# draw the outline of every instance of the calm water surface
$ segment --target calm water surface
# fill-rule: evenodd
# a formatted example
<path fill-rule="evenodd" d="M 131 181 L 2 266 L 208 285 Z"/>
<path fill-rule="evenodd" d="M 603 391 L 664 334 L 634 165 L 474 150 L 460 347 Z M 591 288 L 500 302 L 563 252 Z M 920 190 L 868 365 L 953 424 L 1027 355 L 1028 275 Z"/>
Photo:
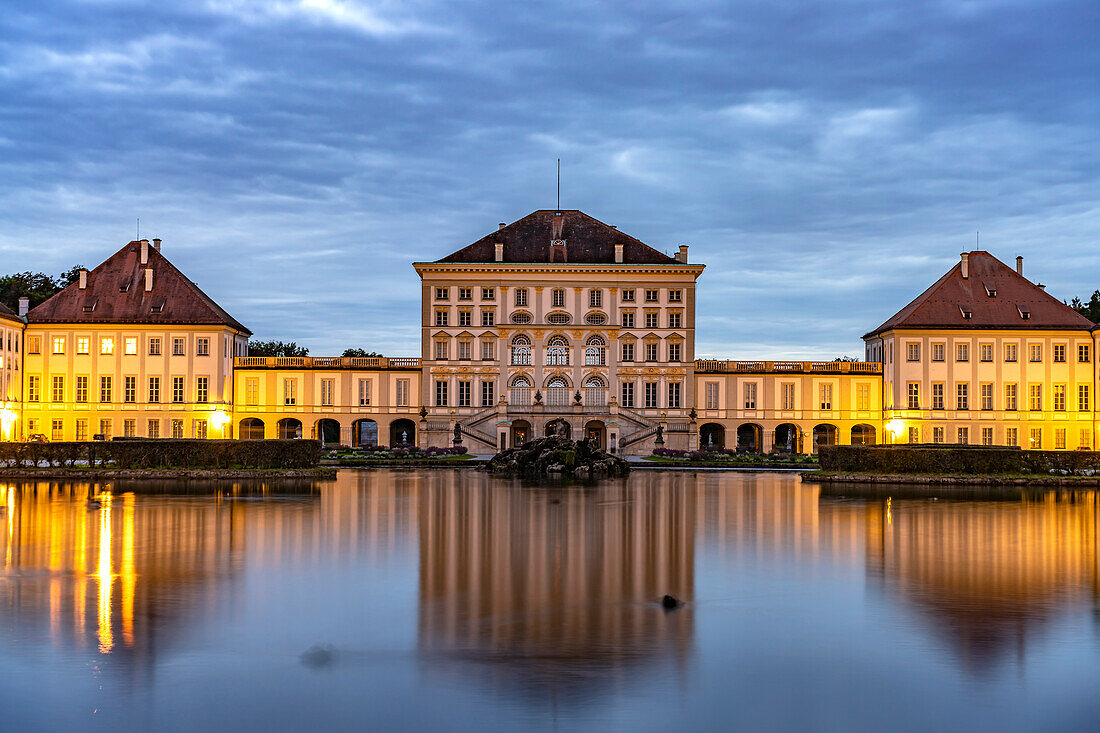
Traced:
<path fill-rule="evenodd" d="M 171 495 L 120 482 L 99 510 L 86 506 L 87 484 L 0 484 L 0 730 L 315 730 L 338 729 L 678 730 L 695 729 L 1087 730 L 1100 728 L 1100 581 L 1097 494 L 1082 492 L 1011 501 L 856 500 L 822 495 L 820 487 L 783 474 L 645 472 L 591 489 L 539 488 L 459 471 L 342 471 L 337 479 L 256 495 Z M 685 599 L 686 607 L 667 613 L 655 602 L 666 592 Z"/>

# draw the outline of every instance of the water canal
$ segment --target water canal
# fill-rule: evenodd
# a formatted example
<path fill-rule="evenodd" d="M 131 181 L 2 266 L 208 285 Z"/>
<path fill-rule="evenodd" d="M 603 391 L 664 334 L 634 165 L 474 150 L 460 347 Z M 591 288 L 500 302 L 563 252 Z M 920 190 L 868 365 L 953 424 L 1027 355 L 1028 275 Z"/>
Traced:
<path fill-rule="evenodd" d="M 184 486 L 117 484 L 99 509 L 86 505 L 87 484 L 0 484 L 0 730 L 249 730 L 282 731 L 337 729 L 666 730 L 715 729 L 1070 730 L 1095 728 L 1100 714 L 1100 554 L 1097 493 L 1081 492 L 1002 501 L 849 498 L 830 496 L 793 475 L 707 472 L 643 472 L 589 489 L 546 489 L 492 478 L 472 470 L 346 471 L 334 480 L 259 491 L 181 493 Z M 688 602 L 668 613 L 656 601 L 667 592 Z"/>

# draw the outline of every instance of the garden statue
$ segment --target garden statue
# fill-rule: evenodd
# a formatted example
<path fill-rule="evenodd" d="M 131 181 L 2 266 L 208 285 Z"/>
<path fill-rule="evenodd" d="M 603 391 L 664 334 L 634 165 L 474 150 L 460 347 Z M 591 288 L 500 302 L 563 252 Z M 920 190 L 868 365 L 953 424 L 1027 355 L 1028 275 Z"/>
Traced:
<path fill-rule="evenodd" d="M 663 434 L 664 430 L 662 425 L 658 425 L 656 430 L 656 434 L 655 445 L 663 445 L 664 443 Z"/>

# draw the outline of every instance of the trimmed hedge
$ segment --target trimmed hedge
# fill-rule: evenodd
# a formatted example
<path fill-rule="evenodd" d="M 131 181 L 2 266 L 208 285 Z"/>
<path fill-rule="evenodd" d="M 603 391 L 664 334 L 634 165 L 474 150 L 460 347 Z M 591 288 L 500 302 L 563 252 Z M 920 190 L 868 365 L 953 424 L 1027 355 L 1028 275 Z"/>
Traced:
<path fill-rule="evenodd" d="M 182 439 L 129 440 L 102 442 L 0 443 L 0 466 L 30 468 L 39 466 L 64 467 L 76 465 L 102 466 L 124 469 L 196 468 L 203 469 L 236 468 L 279 469 L 308 468 L 317 466 L 322 455 L 321 443 L 316 440 L 257 440 L 253 441 Z"/>
<path fill-rule="evenodd" d="M 820 446 L 819 451 L 819 464 L 822 471 L 835 472 L 899 474 L 1067 474 L 1090 475 L 1100 472 L 1100 452 L 1022 450 L 1014 447 L 917 445 L 913 446 Z"/>

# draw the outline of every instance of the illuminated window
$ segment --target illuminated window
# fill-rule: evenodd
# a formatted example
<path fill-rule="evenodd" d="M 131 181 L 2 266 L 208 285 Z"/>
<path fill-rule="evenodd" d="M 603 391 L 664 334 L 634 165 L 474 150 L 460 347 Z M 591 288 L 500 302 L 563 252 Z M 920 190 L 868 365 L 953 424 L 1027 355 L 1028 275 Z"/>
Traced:
<path fill-rule="evenodd" d="M 77 354 L 82 355 L 88 355 L 90 352 L 90 337 L 77 337 Z"/>
<path fill-rule="evenodd" d="M 107 337 L 101 339 L 101 355 L 112 355 L 113 353 L 114 342 L 113 338 Z"/>
<path fill-rule="evenodd" d="M 944 410 L 945 385 L 942 382 L 932 383 L 932 410 Z"/>
<path fill-rule="evenodd" d="M 53 354 L 65 354 L 65 337 L 53 337 Z"/>
<path fill-rule="evenodd" d="M 127 337 L 124 341 L 124 355 L 136 355 L 138 347 L 136 337 Z"/>
<path fill-rule="evenodd" d="M 112 400 L 112 376 L 100 376 L 100 403 L 110 403 Z"/>
<path fill-rule="evenodd" d="M 1066 362 L 1066 344 L 1053 344 L 1053 361 L 1056 363 L 1062 363 Z"/>
<path fill-rule="evenodd" d="M 909 427 L 908 432 L 909 444 L 919 444 L 919 427 Z"/>

